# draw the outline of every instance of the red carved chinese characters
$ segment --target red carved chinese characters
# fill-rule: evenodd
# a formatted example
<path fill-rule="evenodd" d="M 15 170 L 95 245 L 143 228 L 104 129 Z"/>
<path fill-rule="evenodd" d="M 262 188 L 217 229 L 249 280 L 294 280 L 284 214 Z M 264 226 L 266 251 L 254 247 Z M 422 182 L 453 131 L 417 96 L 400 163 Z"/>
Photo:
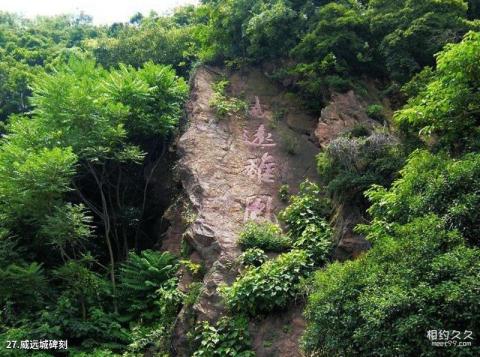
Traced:
<path fill-rule="evenodd" d="M 250 136 L 248 130 L 244 130 L 243 135 L 243 140 L 246 145 L 252 147 L 264 148 L 268 147 L 272 147 L 276 146 L 272 138 L 272 134 L 267 132 L 263 124 L 261 124 L 253 136 L 252 140 L 250 140 Z"/>
<path fill-rule="evenodd" d="M 271 218 L 272 210 L 271 206 L 272 198 L 266 195 L 259 196 L 255 196 L 247 198 L 244 219 L 244 221 L 252 220 L 256 220 L 262 218 L 270 220 Z"/>
<path fill-rule="evenodd" d="M 261 107 L 260 101 L 258 97 L 259 96 L 255 96 L 255 104 L 250 110 L 250 114 L 252 117 L 261 119 L 265 117 L 265 113 L 263 111 Z"/>
<path fill-rule="evenodd" d="M 273 157 L 268 151 L 263 152 L 263 150 L 276 146 L 271 133 L 267 132 L 265 125 L 261 123 L 253 135 L 247 130 L 243 130 L 243 141 L 251 150 L 256 151 L 255 157 L 247 159 L 244 171 L 245 175 L 254 180 L 261 185 L 265 183 L 274 183 L 277 165 Z M 257 220 L 262 219 L 271 220 L 272 216 L 272 197 L 266 194 L 261 194 L 247 198 L 245 205 L 245 209 L 244 220 Z M 255 98 L 255 106 L 250 110 L 250 114 L 254 117 L 259 118 L 263 118 L 265 114 L 262 109 L 257 95 Z"/>
<path fill-rule="evenodd" d="M 260 158 L 247 159 L 246 174 L 250 177 L 256 179 L 259 184 L 263 182 L 268 183 L 274 183 L 274 169 L 276 168 L 276 164 L 272 156 L 267 152 Z"/>

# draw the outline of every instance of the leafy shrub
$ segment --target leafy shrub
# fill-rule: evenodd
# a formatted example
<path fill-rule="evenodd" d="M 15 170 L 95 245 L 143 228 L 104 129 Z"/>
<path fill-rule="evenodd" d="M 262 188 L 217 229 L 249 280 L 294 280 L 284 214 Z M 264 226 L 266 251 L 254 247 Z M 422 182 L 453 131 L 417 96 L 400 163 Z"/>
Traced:
<path fill-rule="evenodd" d="M 294 249 L 300 249 L 306 251 L 314 265 L 320 266 L 326 263 L 332 250 L 333 242 L 332 235 L 333 237 L 333 231 L 328 222 L 323 219 L 313 224 L 309 224 L 295 241 L 293 245 Z"/>
<path fill-rule="evenodd" d="M 181 259 L 180 262 L 190 274 L 191 274 L 193 278 L 197 280 L 201 278 L 204 275 L 205 271 L 205 267 L 201 264 L 192 262 L 191 260 L 185 259 Z"/>
<path fill-rule="evenodd" d="M 75 167 L 78 157 L 72 152 L 71 148 L 35 149 L 23 145 L 19 145 L 14 141 L 35 140 L 41 135 L 35 130 L 31 130 L 34 137 L 29 137 L 21 127 L 25 125 L 35 127 L 31 123 L 27 123 L 25 118 L 16 118 L 10 122 L 10 130 L 14 126 L 23 133 L 10 133 L 15 139 L 9 142 L 5 140 L 1 141 L 2 145 L 0 149 L 0 195 L 2 199 L 0 206 L 0 214 L 4 220 L 4 224 L 18 220 L 27 219 L 31 221 L 41 221 L 46 213 L 52 211 L 54 207 L 61 199 L 62 195 L 70 190 L 69 185 L 71 180 L 75 173 Z"/>
<path fill-rule="evenodd" d="M 132 342 L 126 348 L 127 352 L 126 355 L 135 355 L 142 354 L 143 351 L 155 349 L 156 353 L 160 356 L 168 356 L 171 340 L 170 342 L 171 333 L 169 330 L 169 326 L 164 323 L 166 322 L 162 319 L 154 322 L 152 325 L 146 325 L 139 324 L 133 327 L 129 333 Z"/>
<path fill-rule="evenodd" d="M 229 85 L 229 81 L 227 79 L 223 78 L 213 83 L 212 86 L 214 93 L 218 93 L 224 95 L 226 94 L 226 90 Z"/>
<path fill-rule="evenodd" d="M 317 167 L 322 183 L 326 185 L 328 194 L 335 200 L 341 203 L 347 202 L 361 204 L 365 204 L 363 192 L 373 184 L 381 184 L 387 186 L 392 182 L 404 161 L 403 149 L 395 138 L 388 134 L 374 133 L 367 137 L 361 138 L 351 138 L 341 137 L 334 140 L 330 143 L 325 152 L 320 153 L 317 157 Z"/>
<path fill-rule="evenodd" d="M 362 8 L 351 3 L 342 1 L 343 2 L 330 2 L 319 7 L 314 20 L 291 53 L 296 60 L 302 63 L 294 70 L 301 76 L 300 87 L 310 95 L 317 95 L 328 90 L 343 92 L 351 87 L 345 74 L 354 70 L 358 71 L 367 68 L 367 63 L 372 60 L 371 50 L 367 44 L 368 40 L 364 36 L 368 34 L 368 19 L 360 14 Z"/>
<path fill-rule="evenodd" d="M 157 290 L 154 310 L 152 316 L 157 315 L 151 324 L 145 323 L 145 320 L 141 320 L 137 326 L 146 333 L 143 337 L 143 344 L 138 345 L 141 340 L 136 338 L 135 333 L 132 337 L 132 343 L 129 347 L 131 350 L 132 344 L 137 346 L 137 352 L 145 351 L 146 347 L 150 347 L 154 346 L 156 351 L 166 354 L 170 354 L 172 334 L 174 330 L 176 318 L 180 310 L 182 301 L 185 301 L 186 297 L 184 293 L 177 288 L 179 282 L 175 277 L 168 280 Z M 144 313 L 143 316 L 150 317 Z"/>
<path fill-rule="evenodd" d="M 23 311 L 25 312 L 42 304 L 46 291 L 45 286 L 47 282 L 42 265 L 34 262 L 29 264 L 23 263 L 19 264 L 15 263 L 9 265 L 5 268 L 0 270 L 0 305 L 4 306 L 8 304 L 13 304 L 14 310 Z M 19 318 L 13 314 L 12 319 Z M 25 289 L 26 286 L 31 288 Z"/>
<path fill-rule="evenodd" d="M 99 347 L 107 349 L 110 348 L 118 348 L 130 342 L 130 337 L 127 330 L 119 322 L 118 315 L 110 312 L 104 308 L 92 306 L 87 311 L 85 320 L 82 316 L 81 309 L 77 301 L 69 297 L 68 294 L 63 294 L 57 301 L 53 309 L 46 309 L 42 312 L 41 319 L 34 324 L 35 328 L 35 334 L 42 338 L 41 336 L 68 336 L 81 341 L 79 344 L 83 350 L 91 350 Z"/>
<path fill-rule="evenodd" d="M 281 185 L 278 192 L 278 196 L 282 202 L 288 202 L 290 191 L 289 185 L 287 184 L 283 184 L 285 185 Z"/>
<path fill-rule="evenodd" d="M 183 300 L 183 304 L 188 307 L 190 307 L 194 305 L 197 301 L 202 291 L 203 286 L 203 282 L 193 282 L 188 286 L 188 291 L 185 296 Z"/>
<path fill-rule="evenodd" d="M 129 343 L 126 349 L 130 353 L 139 354 L 148 349 L 154 350 L 160 355 L 166 355 L 170 353 L 172 335 L 174 327 L 174 323 L 182 304 L 188 297 L 178 289 L 178 280 L 175 275 L 178 269 L 178 263 L 175 257 L 166 251 L 162 253 L 150 250 L 144 250 L 140 254 L 130 253 L 127 261 L 121 266 L 120 285 L 122 296 L 130 305 L 122 306 L 127 313 L 123 312 L 121 321 L 129 321 Z M 132 280 L 136 271 L 137 281 Z M 132 321 L 132 315 L 139 318 Z"/>
<path fill-rule="evenodd" d="M 301 278 L 304 277 L 311 268 L 307 252 L 300 250 L 293 250 L 290 252 L 281 254 L 276 259 L 268 261 L 258 267 L 248 269 L 229 287 L 225 286 L 220 288 L 220 292 L 225 299 L 226 303 L 230 310 L 237 312 L 248 314 L 253 316 L 259 313 L 266 313 L 279 308 L 283 308 L 296 297 L 299 292 L 299 283 Z"/>
<path fill-rule="evenodd" d="M 434 329 L 448 329 L 477 331 L 480 327 L 478 316 L 480 312 L 478 297 L 480 266 L 480 253 L 478 248 L 467 248 L 457 231 L 448 231 L 443 221 L 436 216 L 426 216 L 415 219 L 410 223 L 403 225 L 395 223 L 389 224 L 382 222 L 380 217 L 362 230 L 373 244 L 373 248 L 364 255 L 353 261 L 332 264 L 324 270 L 316 273 L 313 293 L 309 296 L 306 314 L 308 325 L 303 341 L 304 348 L 309 355 L 412 355 L 437 356 L 439 351 L 427 338 L 427 331 Z M 465 356 L 478 354 L 480 350 L 477 345 L 465 351 Z"/>
<path fill-rule="evenodd" d="M 97 305 L 100 299 L 104 299 L 111 295 L 111 291 L 109 283 L 103 279 L 100 275 L 92 270 L 91 267 L 95 261 L 93 257 L 88 254 L 77 260 L 71 260 L 53 271 L 53 276 L 57 285 L 62 291 L 61 298 L 66 298 L 73 304 L 80 307 L 78 315 L 70 316 L 72 318 L 81 318 L 85 320 L 88 318 L 88 310 L 92 307 Z"/>
<path fill-rule="evenodd" d="M 258 248 L 250 248 L 245 251 L 240 257 L 240 261 L 242 265 L 246 267 L 251 266 L 257 267 L 258 266 L 262 265 L 268 258 L 268 257 L 262 249 Z"/>
<path fill-rule="evenodd" d="M 261 11 L 256 11 L 250 19 L 245 19 L 245 35 L 249 41 L 248 53 L 256 59 L 263 59 L 276 58 L 295 45 L 295 37 L 291 35 L 293 29 L 298 26 L 298 13 L 285 2 L 280 1 L 268 3 L 261 7 Z"/>
<path fill-rule="evenodd" d="M 133 67 L 120 64 L 119 69 L 111 72 L 109 80 L 105 82 L 105 89 L 112 100 L 120 102 L 130 108 L 126 123 L 126 128 L 131 135 L 142 135 L 147 137 L 155 135 L 165 135 L 172 131 L 177 125 L 182 113 L 183 106 L 188 90 L 187 86 L 183 78 L 178 77 L 170 67 L 147 62 L 138 70 Z"/>
<path fill-rule="evenodd" d="M 212 357 L 216 356 L 221 357 L 252 357 L 256 354 L 251 350 L 248 323 L 248 319 L 241 316 L 235 317 L 223 317 L 215 325 L 211 325 L 207 320 L 202 322 L 196 327 L 194 341 L 197 346 L 196 350 L 193 354 L 193 357 L 198 357 L 205 356 Z"/>
<path fill-rule="evenodd" d="M 0 342 L 1 346 L 3 346 L 0 350 L 0 357 L 25 357 L 29 356 L 40 357 L 50 357 L 53 355 L 47 351 L 44 352 L 39 349 L 38 353 L 34 353 L 30 350 L 23 350 L 18 348 L 20 345 L 20 341 L 28 340 L 29 339 L 33 339 L 35 335 L 31 327 L 31 326 L 24 325 L 10 328 L 4 332 L 0 333 Z M 13 342 L 11 341 L 16 341 L 16 348 L 6 348 Z"/>
<path fill-rule="evenodd" d="M 259 248 L 268 251 L 280 252 L 288 249 L 291 245 L 290 239 L 282 234 L 282 230 L 279 226 L 268 221 L 259 223 L 250 221 L 245 224 L 245 226 L 240 234 L 239 243 L 242 249 Z"/>
<path fill-rule="evenodd" d="M 455 42 L 468 30 L 469 24 L 465 21 L 467 8 L 466 3 L 430 0 L 423 2 L 399 2 L 383 0 L 369 4 L 370 26 L 372 36 L 380 40 L 377 47 L 385 64 L 386 69 L 392 79 L 398 82 L 403 83 L 424 66 L 434 64 L 435 55 L 448 43 Z"/>
<path fill-rule="evenodd" d="M 383 111 L 384 109 L 382 105 L 376 104 L 372 104 L 367 107 L 367 115 L 371 118 L 380 122 L 383 123 L 385 119 L 385 116 Z"/>
<path fill-rule="evenodd" d="M 214 93 L 212 98 L 209 103 L 212 108 L 214 108 L 216 113 L 219 118 L 229 117 L 235 114 L 246 113 L 248 108 L 248 104 L 244 101 L 237 98 L 228 96 L 226 92 L 226 88 L 229 83 L 227 80 L 220 80 L 213 85 Z"/>
<path fill-rule="evenodd" d="M 93 217 L 89 216 L 86 208 L 83 204 L 75 205 L 68 203 L 61 207 L 56 207 L 54 213 L 45 217 L 45 222 L 40 231 L 41 234 L 48 239 L 48 243 L 55 246 L 60 250 L 64 252 L 69 248 L 75 248 L 83 243 L 93 236 L 93 226 L 92 228 Z"/>
<path fill-rule="evenodd" d="M 425 67 L 411 78 L 410 81 L 401 86 L 400 91 L 406 98 L 410 98 L 418 96 L 427 86 L 429 82 L 431 82 L 434 76 L 434 71 L 430 66 Z"/>
<path fill-rule="evenodd" d="M 178 269 L 178 263 L 176 257 L 170 253 L 166 252 L 161 253 L 151 250 L 145 250 L 138 254 L 130 251 L 127 261 L 123 263 L 120 269 L 120 283 L 119 288 L 124 299 L 126 310 L 136 314 L 143 312 L 145 318 L 152 318 L 156 316 L 155 312 L 152 312 L 152 306 L 158 298 L 158 290 L 167 284 L 167 286 L 177 279 L 175 275 Z"/>
<path fill-rule="evenodd" d="M 478 127 L 478 114 L 480 110 L 480 101 L 478 97 L 478 88 L 480 84 L 480 73 L 477 65 L 480 58 L 480 33 L 470 32 L 461 43 L 448 45 L 437 57 L 437 63 L 436 70 L 432 72 L 427 71 L 424 76 L 419 76 L 416 80 L 419 84 L 418 95 L 410 99 L 405 107 L 396 113 L 394 118 L 404 132 L 412 132 L 419 133 L 428 143 L 434 143 L 455 153 L 463 151 L 478 150 L 480 146 L 480 137 Z"/>
<path fill-rule="evenodd" d="M 193 251 L 193 247 L 191 245 L 188 241 L 183 235 L 181 240 L 180 247 L 180 257 L 185 258 L 183 259 L 188 259 Z"/>
<path fill-rule="evenodd" d="M 307 180 L 300 185 L 300 190 L 299 194 L 290 197 L 290 205 L 280 212 L 279 216 L 287 225 L 290 233 L 294 239 L 300 236 L 306 227 L 311 224 L 316 224 L 316 222 L 320 221 L 330 214 L 331 208 L 329 200 L 322 195 L 318 185 Z"/>
<path fill-rule="evenodd" d="M 0 269 L 4 269 L 10 264 L 16 261 L 21 261 L 21 252 L 19 251 L 18 244 L 17 240 L 13 237 L 9 235 L 8 231 L 0 228 Z"/>
<path fill-rule="evenodd" d="M 479 244 L 480 226 L 480 154 L 467 154 L 459 159 L 452 159 L 444 154 L 432 154 L 423 150 L 418 150 L 411 154 L 406 165 L 401 172 L 401 176 L 393 185 L 390 190 L 376 185 L 365 193 L 372 203 L 369 213 L 387 222 L 408 223 L 416 217 L 431 213 L 435 213 L 443 219 L 449 227 L 458 229 L 470 243 Z"/>
<path fill-rule="evenodd" d="M 171 16 L 160 19 L 153 13 L 138 20 L 132 18 L 129 23 L 115 24 L 108 29 L 108 35 L 96 36 L 83 42 L 82 46 L 91 52 L 105 68 L 114 67 L 121 63 L 139 67 L 143 64 L 150 61 L 174 66 L 177 71 L 181 71 L 183 75 L 190 69 L 198 51 L 193 36 L 193 27 L 182 20 L 181 25 L 174 22 L 174 17 L 182 17 L 186 15 L 183 11 L 188 11 L 189 7 L 180 8 Z M 187 15 L 189 19 L 193 19 L 195 15 L 191 13 Z"/>
<path fill-rule="evenodd" d="M 327 75 L 323 80 L 323 84 L 326 90 L 327 89 L 330 91 L 343 93 L 346 92 L 351 89 L 353 85 L 351 81 L 339 75 Z"/>

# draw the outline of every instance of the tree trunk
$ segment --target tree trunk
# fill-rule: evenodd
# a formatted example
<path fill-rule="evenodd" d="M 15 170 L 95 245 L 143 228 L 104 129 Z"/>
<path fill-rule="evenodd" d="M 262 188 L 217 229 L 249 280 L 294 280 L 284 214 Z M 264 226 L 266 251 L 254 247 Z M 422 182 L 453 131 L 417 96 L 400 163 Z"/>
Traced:
<path fill-rule="evenodd" d="M 99 178 L 93 167 L 88 162 L 88 167 L 94 178 L 97 184 L 100 193 L 102 205 L 102 212 L 105 231 L 105 237 L 110 260 L 110 277 L 112 285 L 113 293 L 113 299 L 114 309 L 115 313 L 118 313 L 117 296 L 116 288 L 115 269 L 115 260 L 110 235 L 111 228 L 110 225 L 110 219 L 108 209 L 107 201 L 105 195 L 103 191 L 103 182 Z"/>

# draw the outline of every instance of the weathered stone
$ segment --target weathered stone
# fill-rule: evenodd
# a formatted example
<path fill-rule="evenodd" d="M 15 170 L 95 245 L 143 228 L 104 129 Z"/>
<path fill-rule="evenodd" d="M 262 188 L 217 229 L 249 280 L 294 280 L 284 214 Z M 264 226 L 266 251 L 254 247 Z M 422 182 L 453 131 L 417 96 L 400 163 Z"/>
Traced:
<path fill-rule="evenodd" d="M 359 208 L 355 206 L 347 205 L 337 207 L 337 213 L 335 221 L 335 235 L 337 243 L 334 254 L 334 258 L 343 261 L 349 259 L 355 258 L 365 251 L 370 249 L 371 245 L 369 241 L 366 240 L 364 236 L 355 233 L 354 230 L 355 226 L 360 223 L 366 223 L 363 218 Z"/>
<path fill-rule="evenodd" d="M 311 116 L 305 113 L 299 112 L 289 112 L 286 116 L 286 120 L 289 128 L 301 134 L 310 135 L 314 131 L 316 122 Z"/>
<path fill-rule="evenodd" d="M 193 250 L 189 259 L 204 264 L 206 271 L 203 281 L 203 291 L 194 306 L 184 308 L 179 314 L 174 333 L 174 347 L 176 356 L 189 356 L 187 334 L 198 320 L 215 321 L 226 312 L 217 288 L 222 284 L 232 284 L 238 273 L 237 258 L 241 251 L 236 241 L 246 219 L 269 219 L 276 222 L 276 214 L 285 205 L 277 198 L 280 185 L 288 184 L 293 194 L 305 178 L 316 179 L 315 157 L 319 146 L 324 148 L 338 136 L 360 124 L 372 129 L 379 124 L 366 116 L 366 103 L 352 92 L 333 95 L 331 103 L 323 109 L 317 126 L 316 121 L 258 70 L 237 72 L 230 75 L 231 93 L 245 98 L 251 103 L 250 119 L 243 117 L 234 117 L 227 120 L 218 120 L 209 104 L 213 94 L 212 85 L 220 72 L 206 67 L 200 67 L 193 79 L 190 99 L 186 106 L 188 117 L 188 127 L 178 141 L 178 174 L 185 193 L 176 208 L 169 211 L 167 218 L 172 224 L 164 241 L 163 249 L 180 252 L 180 243 L 183 238 Z M 250 322 L 254 350 L 258 356 L 302 356 L 297 342 L 305 326 L 301 304 Z M 360 208 L 346 205 L 338 208 L 334 221 L 337 243 L 335 258 L 342 260 L 354 258 L 371 246 L 365 238 L 353 232 L 354 226 L 363 220 Z M 292 157 L 285 149 L 285 135 L 300 143 L 298 153 Z M 185 271 L 180 287 L 186 291 L 193 278 Z M 286 117 L 277 121 L 272 121 L 275 110 L 280 109 L 287 113 Z"/>
<path fill-rule="evenodd" d="M 196 319 L 215 321 L 226 311 L 218 291 L 219 285 L 233 282 L 238 273 L 235 262 L 241 251 L 236 241 L 246 218 L 269 219 L 276 221 L 275 215 L 285 204 L 278 199 L 278 190 L 281 184 L 289 184 L 293 192 L 305 178 L 316 179 L 315 156 L 318 152 L 318 147 L 304 138 L 301 134 L 290 129 L 285 121 L 275 127 L 269 126 L 272 117 L 271 100 L 279 95 L 278 88 L 256 72 L 247 76 L 237 73 L 231 76 L 233 95 L 243 94 L 260 115 L 219 120 L 208 104 L 213 94 L 212 85 L 217 75 L 203 66 L 197 72 L 193 79 L 190 101 L 187 105 L 188 127 L 178 142 L 178 172 L 185 194 L 185 199 L 194 212 L 194 218 L 181 237 L 177 226 L 170 228 L 166 241 L 185 239 L 205 265 L 204 288 L 192 311 L 181 311 L 175 330 L 175 347 L 177 356 L 187 356 L 185 335 L 191 328 L 193 312 Z M 279 130 L 296 138 L 301 144 L 297 156 L 289 155 L 284 149 Z M 298 351 L 297 338 L 303 328 L 299 322 L 291 343 Z M 300 311 L 294 311 L 296 321 L 303 321 Z M 256 214 L 246 216 L 247 207 Z M 245 170 L 251 161 L 250 174 Z M 286 101 L 285 107 L 292 107 Z"/>
<path fill-rule="evenodd" d="M 365 126 L 371 129 L 379 125 L 379 123 L 369 118 L 366 112 L 366 103 L 357 97 L 353 91 L 341 94 L 334 94 L 329 104 L 321 111 L 321 115 L 315 133 L 319 144 L 322 148 L 326 148 L 331 141 L 340 135 L 360 124 Z"/>
<path fill-rule="evenodd" d="M 333 95 L 329 104 L 322 110 L 315 133 L 319 146 L 325 149 L 331 141 L 354 128 L 355 126 L 362 125 L 371 131 L 381 126 L 378 122 L 368 117 L 366 113 L 367 103 L 361 99 L 352 90 L 346 93 Z M 370 244 L 363 236 L 353 232 L 353 228 L 362 221 L 362 215 L 358 207 L 346 206 L 341 207 L 337 207 L 337 213 L 335 219 L 335 226 L 337 245 L 334 255 L 336 259 L 343 260 L 354 258 L 366 250 L 370 248 Z"/>
<path fill-rule="evenodd" d="M 284 311 L 279 311 L 274 314 L 264 317 L 252 323 L 250 327 L 250 333 L 252 337 L 252 343 L 257 356 L 294 357 L 299 357 L 303 356 L 298 346 L 298 342 L 305 328 L 305 321 L 302 316 L 303 304 L 299 304 L 291 307 Z"/>

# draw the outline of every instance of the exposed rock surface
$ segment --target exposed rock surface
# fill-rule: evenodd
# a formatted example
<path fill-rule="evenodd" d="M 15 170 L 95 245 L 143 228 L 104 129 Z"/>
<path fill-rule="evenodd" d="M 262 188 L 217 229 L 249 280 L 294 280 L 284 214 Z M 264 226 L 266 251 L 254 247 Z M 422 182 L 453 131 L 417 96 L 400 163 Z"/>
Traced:
<path fill-rule="evenodd" d="M 301 182 L 308 178 L 316 180 L 315 156 L 321 147 L 325 148 L 329 142 L 358 124 L 373 128 L 379 124 L 366 116 L 366 104 L 352 92 L 334 95 L 330 104 L 323 110 L 319 121 L 304 111 L 296 101 L 273 84 L 258 69 L 229 74 L 231 95 L 245 99 L 250 105 L 249 113 L 222 119 L 217 117 L 210 104 L 213 93 L 212 84 L 224 74 L 212 68 L 200 67 L 192 80 L 191 96 L 187 106 L 188 126 L 178 142 L 178 174 L 184 194 L 165 216 L 172 224 L 163 243 L 163 248 L 180 254 L 182 240 L 188 243 L 190 260 L 204 264 L 203 290 L 193 306 L 184 307 L 179 316 L 175 331 L 174 348 L 178 356 L 189 356 L 187 335 L 196 320 L 217 321 L 226 311 L 217 289 L 222 284 L 231 284 L 238 273 L 237 258 L 241 252 L 237 243 L 239 233 L 247 219 L 268 220 L 276 221 L 276 214 L 286 205 L 278 199 L 278 190 L 281 184 L 288 184 L 293 195 Z M 254 319 L 250 324 L 253 347 L 258 356 L 301 356 L 298 342 L 305 325 L 301 312 L 304 307 L 300 304 L 264 317 Z M 353 233 L 353 228 L 362 218 L 357 208 L 338 207 L 335 223 L 339 238 L 336 257 L 343 260 L 353 257 L 370 246 L 364 238 Z M 187 289 L 193 278 L 185 271 L 181 287 Z"/>
<path fill-rule="evenodd" d="M 334 253 L 335 258 L 341 261 L 357 257 L 363 252 L 371 248 L 371 244 L 363 236 L 354 232 L 354 227 L 360 223 L 366 223 L 363 218 L 359 208 L 351 205 L 336 208 L 338 213 L 335 220 L 335 228 L 337 243 Z"/>
<path fill-rule="evenodd" d="M 366 113 L 367 104 L 362 100 L 352 91 L 341 94 L 334 94 L 329 104 L 321 111 L 321 115 L 315 132 L 319 145 L 323 148 L 327 147 L 330 142 L 340 135 L 350 130 L 360 124 L 372 129 L 380 124 L 370 118 Z"/>
<path fill-rule="evenodd" d="M 356 126 L 361 125 L 370 130 L 380 127 L 378 122 L 368 117 L 366 111 L 367 107 L 367 103 L 361 99 L 352 90 L 346 93 L 333 95 L 330 102 L 322 111 L 315 131 L 315 135 L 318 140 L 318 143 L 324 150 L 332 140 L 351 130 Z M 350 205 L 346 205 L 341 207 L 337 207 L 337 213 L 335 219 L 335 227 L 337 242 L 337 246 L 334 255 L 336 259 L 343 260 L 354 258 L 366 250 L 370 248 L 370 243 L 361 235 L 355 233 L 353 229 L 358 223 L 362 222 L 362 214 L 358 208 Z M 372 93 L 376 92 L 372 89 Z"/>
<path fill-rule="evenodd" d="M 178 166 L 179 176 L 193 213 L 189 227 L 184 234 L 178 224 L 171 227 L 165 243 L 171 249 L 173 244 L 178 246 L 182 235 L 205 264 L 204 289 L 193 309 L 197 320 L 217 320 L 225 311 L 217 290 L 221 283 L 232 283 L 238 273 L 234 263 L 240 253 L 237 240 L 246 218 L 269 219 L 275 221 L 275 215 L 284 205 L 277 196 L 280 185 L 288 184 L 294 191 L 305 178 L 316 179 L 315 158 L 318 149 L 305 134 L 308 130 L 292 130 L 285 118 L 274 119 L 276 110 L 280 109 L 291 116 L 301 111 L 291 104 L 286 97 L 259 72 L 237 73 L 230 76 L 232 95 L 242 96 L 250 103 L 252 115 L 241 115 L 224 119 L 217 118 L 209 103 L 213 94 L 212 85 L 218 77 L 216 73 L 206 68 L 200 68 L 193 79 L 191 97 L 187 107 L 189 126 L 178 142 L 179 162 Z M 279 355 L 299 356 L 297 341 L 303 327 L 303 321 L 299 309 L 290 312 L 290 321 L 294 321 L 294 329 L 277 341 L 272 341 L 272 348 L 284 351 Z M 252 335 L 263 335 L 265 330 L 281 332 L 286 322 L 272 316 L 251 324 Z M 188 353 L 184 347 L 190 312 L 182 311 L 176 329 L 176 344 L 177 355 L 184 356 Z M 315 119 L 302 113 L 302 118 L 296 123 L 298 127 L 314 129 Z M 256 338 L 254 346 L 259 356 L 270 355 Z M 274 346 L 282 343 L 282 347 Z"/>
<path fill-rule="evenodd" d="M 253 345 L 257 356 L 264 356 L 287 357 L 302 356 L 299 350 L 298 342 L 305 328 L 305 321 L 303 318 L 302 313 L 304 306 L 302 304 L 291 307 L 287 310 L 273 314 L 265 319 L 257 321 L 251 328 L 251 333 Z"/>

